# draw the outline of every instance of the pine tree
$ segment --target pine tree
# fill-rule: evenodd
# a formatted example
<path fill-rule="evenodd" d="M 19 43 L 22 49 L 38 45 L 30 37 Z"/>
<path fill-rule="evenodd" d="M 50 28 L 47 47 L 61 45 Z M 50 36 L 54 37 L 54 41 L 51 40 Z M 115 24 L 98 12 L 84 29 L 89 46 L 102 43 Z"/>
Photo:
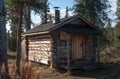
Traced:
<path fill-rule="evenodd" d="M 115 46 L 116 44 L 119 48 L 120 46 L 120 0 L 117 0 L 117 13 L 116 11 L 117 19 L 117 23 L 115 29 L 115 38 L 116 36 L 115 42 Z"/>
<path fill-rule="evenodd" d="M 105 21 L 108 17 L 106 12 L 105 12 L 108 7 L 107 3 L 106 5 L 106 0 L 75 0 L 76 4 L 74 5 L 75 9 L 75 11 L 74 12 L 81 15 L 91 22 L 92 23 L 100 26 L 104 26 Z"/>
<path fill-rule="evenodd" d="M 107 27 L 105 29 L 107 30 L 105 32 L 107 33 L 105 35 L 109 42 L 109 44 L 108 42 L 109 47 L 113 45 L 114 41 L 114 30 L 111 24 L 111 22 L 112 24 L 111 19 L 108 19 Z"/>

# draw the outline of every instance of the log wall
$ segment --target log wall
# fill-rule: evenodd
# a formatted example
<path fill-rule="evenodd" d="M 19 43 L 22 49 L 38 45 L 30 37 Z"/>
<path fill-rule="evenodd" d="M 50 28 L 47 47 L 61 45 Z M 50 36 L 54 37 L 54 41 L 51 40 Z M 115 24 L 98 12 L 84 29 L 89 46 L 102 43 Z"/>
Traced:
<path fill-rule="evenodd" d="M 97 41 L 98 36 L 96 35 L 86 35 L 86 41 L 85 48 L 86 56 L 86 60 L 90 62 L 95 62 L 96 60 L 96 55 L 98 44 L 97 46 L 98 39 Z"/>
<path fill-rule="evenodd" d="M 60 30 L 55 30 L 51 32 L 51 37 L 52 37 L 51 41 L 52 39 L 51 44 L 52 42 L 51 46 L 52 45 L 51 47 L 52 51 L 51 49 L 52 55 L 51 54 L 52 58 L 51 56 L 52 63 L 51 61 L 51 67 L 58 68 L 59 66 L 59 54 L 58 56 L 59 52 L 59 49 L 58 51 L 59 44 L 60 34 Z"/>
<path fill-rule="evenodd" d="M 49 35 L 45 34 L 47 35 L 42 35 L 31 37 L 30 36 L 28 42 L 29 40 L 28 51 L 29 49 L 28 53 L 29 52 L 28 56 L 29 54 L 29 60 L 30 60 L 43 63 L 44 64 L 50 64 L 48 63 L 52 60 L 50 60 L 51 52 L 51 40 L 50 35 Z"/>
<path fill-rule="evenodd" d="M 60 41 L 58 49 L 58 51 L 60 51 L 58 55 L 59 55 L 59 61 L 60 59 L 59 64 L 62 66 L 67 65 L 68 61 L 67 63 L 67 33 L 63 31 L 60 31 L 60 40 L 58 41 Z"/>
<path fill-rule="evenodd" d="M 57 68 L 61 66 L 66 66 L 68 64 L 67 51 L 68 47 L 67 49 L 67 33 L 61 30 L 57 30 L 51 33 L 52 35 L 52 61 L 53 59 L 52 63 L 53 67 L 57 67 Z M 69 46 L 70 48 L 70 45 Z"/>

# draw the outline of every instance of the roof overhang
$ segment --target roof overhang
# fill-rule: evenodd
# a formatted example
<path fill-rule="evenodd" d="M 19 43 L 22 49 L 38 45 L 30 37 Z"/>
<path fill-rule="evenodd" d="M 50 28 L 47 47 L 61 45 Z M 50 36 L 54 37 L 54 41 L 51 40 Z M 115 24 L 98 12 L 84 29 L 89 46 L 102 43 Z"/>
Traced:
<path fill-rule="evenodd" d="M 66 25 L 65 24 L 62 28 L 61 26 L 61 30 L 63 30 L 63 31 L 68 33 L 72 33 L 85 34 L 98 34 L 96 35 L 102 34 L 100 32 L 95 29 L 94 29 L 88 25 L 89 26 L 85 26 L 74 24 L 70 24 Z"/>

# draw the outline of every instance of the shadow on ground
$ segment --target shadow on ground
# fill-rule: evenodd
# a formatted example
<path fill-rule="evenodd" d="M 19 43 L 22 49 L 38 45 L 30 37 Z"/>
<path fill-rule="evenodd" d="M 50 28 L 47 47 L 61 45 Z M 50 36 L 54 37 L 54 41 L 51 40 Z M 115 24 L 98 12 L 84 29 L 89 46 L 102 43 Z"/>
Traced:
<path fill-rule="evenodd" d="M 80 79 L 83 77 L 83 78 L 94 79 L 120 79 L 120 64 L 108 63 L 101 63 L 102 67 L 97 69 L 89 70 L 85 70 L 81 69 L 71 70 L 71 71 L 70 75 L 74 77 L 80 77 Z"/>

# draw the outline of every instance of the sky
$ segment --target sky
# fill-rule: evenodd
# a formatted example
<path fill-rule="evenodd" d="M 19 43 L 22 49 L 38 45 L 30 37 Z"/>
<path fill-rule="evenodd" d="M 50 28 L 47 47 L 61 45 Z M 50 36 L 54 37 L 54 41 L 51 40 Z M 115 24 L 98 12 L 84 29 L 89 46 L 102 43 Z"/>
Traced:
<path fill-rule="evenodd" d="M 53 13 L 54 12 L 53 7 L 58 6 L 56 7 L 60 7 L 59 10 L 60 8 L 60 12 L 62 19 L 65 15 L 66 7 L 71 8 L 72 8 L 74 4 L 74 0 L 49 0 L 50 6 L 50 13 Z M 113 21 L 115 20 L 116 16 L 115 17 L 116 7 L 117 7 L 116 2 L 118 0 L 109 0 L 112 7 L 109 9 L 112 10 L 109 15 L 110 18 L 114 20 Z M 36 24 L 40 24 L 40 17 L 37 15 L 32 14 L 32 18 L 31 16 L 33 22 Z M 73 15 L 71 10 L 70 12 L 69 10 L 69 15 L 72 16 Z M 7 23 L 7 29 L 11 29 L 9 27 L 9 23 Z M 115 22 L 113 22 L 113 25 L 115 25 Z"/>
<path fill-rule="evenodd" d="M 69 8 L 73 6 L 74 4 L 74 0 L 49 0 L 50 4 L 50 8 L 52 8 L 56 6 L 60 7 L 60 9 L 65 9 L 66 7 L 70 7 Z"/>
<path fill-rule="evenodd" d="M 118 0 L 108 0 L 110 1 L 111 9 L 110 7 L 111 12 L 109 14 L 110 20 L 111 18 L 113 22 L 112 23 L 113 27 L 116 23 L 115 20 L 117 16 L 115 15 L 117 7 L 116 1 Z"/>
<path fill-rule="evenodd" d="M 116 18 L 111 15 L 114 15 L 116 12 L 116 7 L 117 9 L 116 1 L 118 0 L 108 0 L 110 1 L 110 5 L 113 7 L 109 8 L 112 10 L 110 16 L 111 20 L 112 18 Z"/>

